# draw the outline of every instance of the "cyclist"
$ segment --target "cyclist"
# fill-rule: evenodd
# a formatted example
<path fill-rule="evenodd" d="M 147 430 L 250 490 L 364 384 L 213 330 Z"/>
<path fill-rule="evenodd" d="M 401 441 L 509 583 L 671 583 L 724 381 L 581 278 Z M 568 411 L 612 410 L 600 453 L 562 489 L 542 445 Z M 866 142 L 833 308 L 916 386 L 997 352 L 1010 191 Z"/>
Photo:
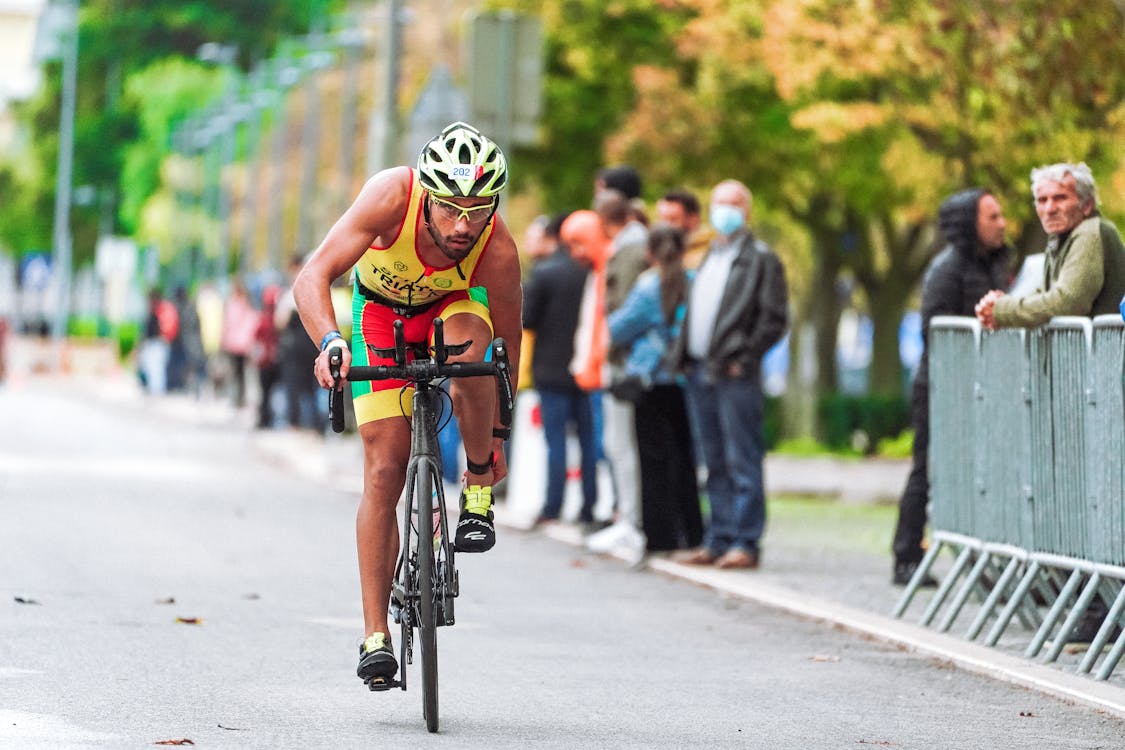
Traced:
<path fill-rule="evenodd" d="M 332 348 L 342 351 L 341 376 L 353 365 L 393 364 L 393 360 L 378 358 L 368 347 L 393 348 L 393 321 L 402 319 L 407 343 L 429 342 L 434 318 L 442 317 L 448 343 L 473 342 L 467 351 L 449 361 L 483 361 L 494 335 L 507 339 L 513 374 L 518 370 L 522 309 L 519 260 L 516 243 L 496 209 L 508 177 L 505 157 L 499 147 L 470 125 L 456 121 L 422 147 L 415 170 L 404 166 L 384 170 L 373 176 L 306 263 L 294 284 L 295 299 L 304 327 L 321 349 L 313 368 L 321 387 L 335 387 L 327 359 Z M 399 541 L 395 510 L 404 485 L 410 445 L 411 394 L 402 381 L 375 381 L 351 384 L 356 416 L 364 448 L 364 489 L 357 515 L 357 541 L 365 630 L 357 673 L 363 679 L 394 676 L 398 669 L 389 638 L 388 606 Z M 453 407 L 462 435 L 467 464 L 455 537 L 457 551 L 484 552 L 495 544 L 492 504 L 492 486 L 508 473 L 502 448 L 507 433 L 500 426 L 495 381 L 488 377 L 454 379 L 451 385 Z M 332 281 L 354 268 L 353 329 L 350 348 L 337 329 L 329 289 Z"/>

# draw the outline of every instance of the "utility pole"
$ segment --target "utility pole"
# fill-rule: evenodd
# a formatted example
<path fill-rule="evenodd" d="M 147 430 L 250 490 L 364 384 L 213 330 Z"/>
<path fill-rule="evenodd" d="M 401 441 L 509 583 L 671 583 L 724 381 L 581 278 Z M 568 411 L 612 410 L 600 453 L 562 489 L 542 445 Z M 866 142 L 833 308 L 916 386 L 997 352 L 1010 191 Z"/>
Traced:
<path fill-rule="evenodd" d="M 398 142 L 398 86 L 400 74 L 400 60 L 402 53 L 402 21 L 403 9 L 401 0 L 386 0 L 388 36 L 384 65 L 384 76 L 383 107 L 381 112 L 373 113 L 369 129 L 369 146 L 367 160 L 367 174 L 371 175 L 398 162 L 397 146 Z"/>
<path fill-rule="evenodd" d="M 59 133 L 59 142 L 53 234 L 53 269 L 58 295 L 52 327 L 53 338 L 61 339 L 66 336 L 70 305 L 70 283 L 72 271 L 72 235 L 70 229 L 70 211 L 71 207 L 78 51 L 78 0 L 60 0 L 48 7 L 48 12 L 58 13 L 58 31 L 61 41 L 63 67 Z"/>

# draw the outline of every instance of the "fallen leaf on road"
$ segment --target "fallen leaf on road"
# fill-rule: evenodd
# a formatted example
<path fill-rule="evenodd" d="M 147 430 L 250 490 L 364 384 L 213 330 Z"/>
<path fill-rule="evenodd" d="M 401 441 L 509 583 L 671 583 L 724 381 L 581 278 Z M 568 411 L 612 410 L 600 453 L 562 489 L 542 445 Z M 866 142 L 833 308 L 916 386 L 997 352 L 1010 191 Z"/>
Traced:
<path fill-rule="evenodd" d="M 168 597 L 164 599 L 159 599 L 155 601 L 155 604 L 162 605 L 170 605 L 175 604 L 175 597 Z"/>
<path fill-rule="evenodd" d="M 242 728 L 228 727 L 221 724 L 217 724 L 218 728 L 225 730 L 232 731 L 246 731 Z"/>
<path fill-rule="evenodd" d="M 575 558 L 571 560 L 570 565 L 573 568 L 583 568 L 587 565 L 585 561 L 579 558 Z"/>
<path fill-rule="evenodd" d="M 840 661 L 840 657 L 833 655 L 824 655 L 823 654 L 810 656 L 808 660 L 815 662 L 827 662 L 832 663 Z"/>
<path fill-rule="evenodd" d="M 172 739 L 168 740 L 154 742 L 153 745 L 168 745 L 181 746 L 192 745 L 196 744 L 192 740 L 185 738 L 177 740 Z"/>
<path fill-rule="evenodd" d="M 202 619 L 195 617 L 177 617 L 175 621 L 177 623 L 183 624 L 198 625 L 202 625 Z"/>
<path fill-rule="evenodd" d="M 14 601 L 21 604 L 30 605 L 38 605 L 41 603 L 36 600 L 26 598 L 18 596 L 14 596 Z"/>

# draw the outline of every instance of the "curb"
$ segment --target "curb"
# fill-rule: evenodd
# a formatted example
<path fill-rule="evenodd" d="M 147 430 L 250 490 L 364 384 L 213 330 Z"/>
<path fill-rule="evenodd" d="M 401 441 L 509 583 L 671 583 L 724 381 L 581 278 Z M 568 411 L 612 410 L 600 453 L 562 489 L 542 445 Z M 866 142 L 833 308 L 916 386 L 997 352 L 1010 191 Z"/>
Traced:
<path fill-rule="evenodd" d="M 609 553 L 603 556 L 612 557 L 637 570 L 647 569 L 806 619 L 822 623 L 955 666 L 965 671 L 1042 693 L 1067 702 L 1081 704 L 1125 719 L 1125 690 L 1116 686 L 1004 653 L 998 650 L 886 616 L 838 604 L 815 596 L 755 580 L 752 573 L 682 565 L 662 557 L 648 557 L 637 566 L 620 554 Z M 545 538 L 585 549 L 579 529 L 563 524 L 541 532 Z M 523 531 L 520 527 L 504 523 L 503 516 L 497 515 L 497 522 L 510 528 Z"/>

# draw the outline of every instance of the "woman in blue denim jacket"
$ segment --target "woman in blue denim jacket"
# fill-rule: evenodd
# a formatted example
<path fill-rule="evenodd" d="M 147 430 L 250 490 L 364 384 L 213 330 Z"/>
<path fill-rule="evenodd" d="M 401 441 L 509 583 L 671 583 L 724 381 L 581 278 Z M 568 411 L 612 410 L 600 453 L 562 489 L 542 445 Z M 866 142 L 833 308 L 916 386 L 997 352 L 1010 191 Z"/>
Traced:
<path fill-rule="evenodd" d="M 648 237 L 648 254 L 651 267 L 639 277 L 622 306 L 608 317 L 612 346 L 630 346 L 630 352 L 625 365 L 625 375 L 635 386 L 635 423 L 641 472 L 642 524 L 648 551 L 665 551 L 698 546 L 702 538 L 702 524 L 691 430 L 683 392 L 674 375 L 663 365 L 664 355 L 670 342 L 674 340 L 684 319 L 690 276 L 682 266 L 685 242 L 682 232 L 672 227 L 661 225 L 653 228 Z"/>

